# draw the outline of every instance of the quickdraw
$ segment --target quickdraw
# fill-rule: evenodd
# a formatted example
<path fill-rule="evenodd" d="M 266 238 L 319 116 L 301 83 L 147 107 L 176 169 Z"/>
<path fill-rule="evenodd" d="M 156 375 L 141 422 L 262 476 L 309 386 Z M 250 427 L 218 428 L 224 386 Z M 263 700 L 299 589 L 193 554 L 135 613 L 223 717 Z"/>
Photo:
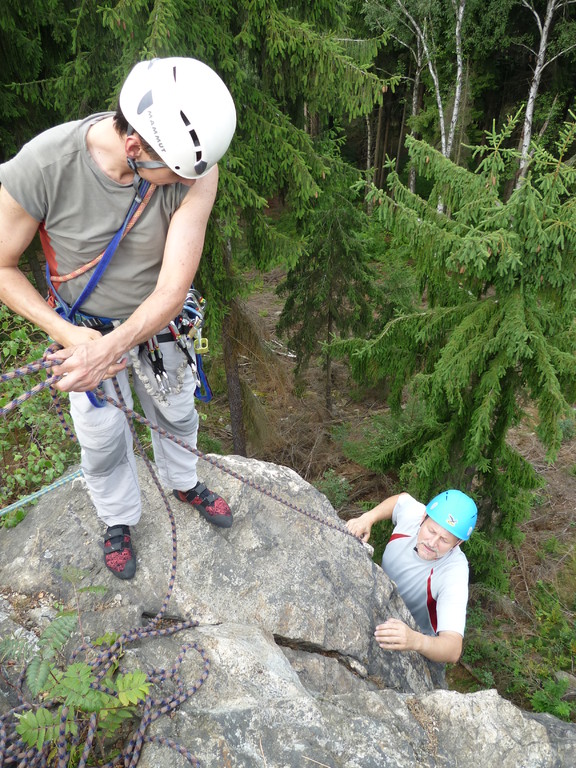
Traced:
<path fill-rule="evenodd" d="M 164 367 L 163 358 L 162 354 L 160 350 L 157 337 L 154 336 L 146 342 L 147 352 L 153 370 L 157 385 L 159 391 L 167 394 L 171 392 L 171 388 L 166 371 Z"/>
<path fill-rule="evenodd" d="M 167 394 L 177 394 L 181 391 L 185 367 L 190 367 L 195 383 L 195 397 L 204 402 L 212 400 L 212 393 L 203 368 L 202 353 L 208 352 L 209 346 L 207 339 L 203 338 L 202 333 L 206 301 L 192 285 L 184 301 L 182 313 L 169 323 L 168 332 L 153 337 L 140 347 L 145 349 L 153 371 L 156 384 L 154 389 L 139 364 L 136 353 L 132 355 L 132 359 L 134 370 L 143 382 L 148 392 L 162 405 L 168 405 Z M 184 360 L 176 375 L 176 387 L 170 384 L 165 370 L 160 344 L 173 341 L 184 355 Z"/>

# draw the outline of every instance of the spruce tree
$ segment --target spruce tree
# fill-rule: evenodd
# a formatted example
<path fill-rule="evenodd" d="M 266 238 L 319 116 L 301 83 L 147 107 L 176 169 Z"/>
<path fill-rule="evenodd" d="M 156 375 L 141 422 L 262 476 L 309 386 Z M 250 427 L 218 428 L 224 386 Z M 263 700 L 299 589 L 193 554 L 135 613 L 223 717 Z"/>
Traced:
<path fill-rule="evenodd" d="M 350 188 L 358 174 L 336 159 L 322 186 L 321 193 L 301 225 L 300 234 L 305 243 L 304 252 L 278 289 L 279 294 L 287 296 L 278 325 L 279 333 L 287 333 L 292 348 L 297 355 L 296 374 L 297 380 L 307 368 L 311 359 L 323 354 L 325 374 L 325 405 L 329 414 L 332 409 L 331 353 L 329 346 L 322 351 L 322 344 L 329 344 L 333 337 L 347 338 L 351 334 L 365 334 L 371 325 L 374 308 L 378 306 L 377 275 L 368 261 L 375 248 L 369 241 L 369 220 L 362 207 L 362 200 L 357 192 L 355 200 Z"/>
<path fill-rule="evenodd" d="M 223 319 L 235 311 L 235 301 L 241 289 L 234 270 L 241 257 L 244 264 L 264 268 L 274 264 L 294 265 L 302 249 L 300 240 L 284 236 L 267 212 L 268 201 L 276 197 L 297 217 L 303 217 L 320 189 L 319 184 L 328 167 L 319 138 L 328 125 L 369 112 L 381 97 L 383 80 L 369 69 L 382 37 L 355 46 L 345 36 L 349 3 L 338 0 L 323 0 L 315 4 L 262 0 L 192 4 L 185 0 L 116 2 L 88 0 L 79 6 L 71 0 L 38 0 L 31 12 L 35 24 L 40 8 L 70 6 L 58 62 L 47 75 L 41 93 L 49 94 L 60 121 L 115 106 L 118 91 L 129 69 L 136 61 L 157 56 L 195 56 L 213 67 L 227 83 L 237 104 L 238 120 L 236 136 L 220 167 L 219 193 L 209 227 L 201 267 L 196 281 L 209 298 L 209 321 L 213 339 L 221 326 L 226 334 L 234 325 L 233 318 Z M 19 80 L 15 72 L 10 88 L 25 98 L 37 92 L 36 69 Z M 227 351 L 227 375 L 235 371 L 233 338 L 223 340 Z M 229 380 L 229 386 L 239 391 L 239 382 Z M 239 424 L 239 416 L 232 414 L 233 424 Z M 317 129 L 310 131 L 312 118 Z"/>
<path fill-rule="evenodd" d="M 527 177 L 506 201 L 501 192 L 516 170 L 520 153 L 505 148 L 514 128 L 514 120 L 499 134 L 494 130 L 474 153 L 479 163 L 475 173 L 457 166 L 421 140 L 408 139 L 408 149 L 420 175 L 432 185 L 429 194 L 411 194 L 393 171 L 389 175 L 389 194 L 373 189 L 379 218 L 391 232 L 393 246 L 409 246 L 422 289 L 422 304 L 390 321 L 374 339 L 340 342 L 338 350 L 349 354 L 356 376 L 365 382 L 387 378 L 392 382 L 391 406 L 395 418 L 378 423 L 356 451 L 368 465 L 381 471 L 399 467 L 401 484 L 425 500 L 447 486 L 470 491 L 480 503 L 480 527 L 514 542 L 518 537 L 518 523 L 527 517 L 535 489 L 541 484 L 533 467 L 508 442 L 509 430 L 535 409 L 538 433 L 552 462 L 562 439 L 561 421 L 571 414 L 576 391 L 576 204 L 576 168 L 564 162 L 575 146 L 576 122 L 573 115 L 558 139 L 555 156 L 535 145 Z M 438 198 L 445 202 L 447 214 L 437 213 Z"/>

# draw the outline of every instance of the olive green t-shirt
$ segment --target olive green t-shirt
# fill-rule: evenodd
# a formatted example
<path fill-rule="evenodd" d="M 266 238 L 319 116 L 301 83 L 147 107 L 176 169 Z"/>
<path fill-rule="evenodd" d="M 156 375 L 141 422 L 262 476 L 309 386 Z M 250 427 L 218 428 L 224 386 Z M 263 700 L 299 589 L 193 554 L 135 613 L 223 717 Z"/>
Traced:
<path fill-rule="evenodd" d="M 123 185 L 109 178 L 98 166 L 88 151 L 86 138 L 89 127 L 98 120 L 110 117 L 113 113 L 100 113 L 81 120 L 60 125 L 43 132 L 25 145 L 15 157 L 0 166 L 0 182 L 8 192 L 44 229 L 43 244 L 51 274 L 65 275 L 87 263 L 102 253 L 121 226 L 135 195 L 133 184 Z M 166 237 L 171 218 L 189 189 L 177 183 L 157 187 L 142 215 L 120 243 L 110 263 L 95 289 L 80 309 L 87 314 L 126 320 L 154 289 L 162 262 Z M 93 271 L 56 286 L 64 301 L 71 305 L 80 294 Z"/>

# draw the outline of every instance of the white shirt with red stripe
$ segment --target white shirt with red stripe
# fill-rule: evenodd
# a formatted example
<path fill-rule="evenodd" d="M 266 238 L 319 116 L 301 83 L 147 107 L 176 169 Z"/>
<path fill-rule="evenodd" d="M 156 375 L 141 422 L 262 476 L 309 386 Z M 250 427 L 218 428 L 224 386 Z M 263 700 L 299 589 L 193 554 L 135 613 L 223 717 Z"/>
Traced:
<path fill-rule="evenodd" d="M 392 520 L 395 526 L 392 535 L 383 555 L 382 566 L 387 575 L 394 581 L 403 600 L 424 634 L 434 635 L 442 631 L 454 631 L 464 636 L 468 595 L 468 560 L 458 545 L 437 561 L 428 561 L 420 558 L 415 549 L 419 528 L 425 513 L 425 506 L 406 493 L 402 493 L 393 511 Z"/>

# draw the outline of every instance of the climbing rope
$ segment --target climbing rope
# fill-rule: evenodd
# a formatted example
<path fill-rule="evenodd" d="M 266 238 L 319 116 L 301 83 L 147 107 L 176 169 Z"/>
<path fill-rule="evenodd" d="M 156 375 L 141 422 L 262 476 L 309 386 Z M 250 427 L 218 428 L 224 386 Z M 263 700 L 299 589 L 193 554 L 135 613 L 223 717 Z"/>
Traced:
<path fill-rule="evenodd" d="M 102 681 L 121 655 L 127 644 L 147 638 L 164 637 L 198 626 L 198 622 L 192 619 L 180 622 L 168 628 L 158 627 L 164 617 L 175 584 L 177 559 L 177 543 L 175 519 L 168 499 L 135 430 L 134 422 L 142 423 L 227 474 L 288 508 L 330 528 L 354 537 L 343 524 L 327 520 L 287 500 L 265 487 L 231 469 L 213 456 L 207 455 L 142 416 L 126 405 L 115 377 L 113 381 L 117 400 L 109 396 L 100 388 L 95 390 L 95 396 L 123 411 L 126 416 L 135 444 L 146 465 L 166 507 L 171 527 L 172 543 L 172 558 L 168 587 L 162 604 L 157 614 L 151 618 L 149 626 L 133 628 L 125 632 L 111 645 L 97 648 L 88 642 L 84 642 L 71 654 L 71 663 L 83 655 L 96 673 L 96 682 L 92 685 L 98 690 L 107 690 Z M 176 692 L 167 698 L 155 699 L 149 694 L 144 703 L 144 710 L 140 724 L 121 753 L 103 768 L 133 768 L 137 765 L 144 743 L 156 743 L 167 746 L 183 755 L 195 768 L 201 764 L 189 751 L 169 739 L 147 735 L 148 727 L 161 715 L 168 714 L 194 694 L 207 679 L 210 669 L 210 661 L 205 651 L 195 642 L 182 645 L 175 666 L 170 670 L 152 670 L 147 673 L 147 681 L 156 685 L 170 679 L 176 684 Z M 50 741 L 40 748 L 30 747 L 19 738 L 16 728 L 19 713 L 34 708 L 24 697 L 25 670 L 22 671 L 16 688 L 21 705 L 0 717 L 0 767 L 16 765 L 20 768 L 45 768 L 48 764 Z M 74 439 L 58 402 L 58 394 L 53 385 L 62 377 L 52 375 L 0 409 L 0 416 L 4 416 L 34 395 L 48 387 L 57 405 L 58 414 L 67 433 Z M 197 651 L 203 662 L 202 672 L 197 680 L 186 689 L 179 674 L 179 668 L 187 651 L 192 649 Z M 67 768 L 68 758 L 66 728 L 68 709 L 62 708 L 57 750 L 56 768 Z M 11 380 L 52 367 L 55 363 L 39 360 L 6 374 L 0 374 L 0 382 Z M 92 715 L 77 768 L 85 768 L 93 747 L 97 728 L 97 717 Z M 26 498 L 31 500 L 79 475 L 79 471 Z M 80 734 L 72 745 L 76 750 L 79 746 Z M 42 701 L 42 707 L 49 708 L 51 702 Z"/>
<path fill-rule="evenodd" d="M 155 743 L 169 747 L 184 756 L 190 764 L 197 768 L 201 763 L 187 750 L 168 738 L 147 735 L 148 728 L 158 717 L 170 713 L 198 691 L 209 675 L 210 659 L 197 642 L 182 644 L 176 664 L 169 670 L 151 670 L 146 675 L 148 683 L 159 684 L 171 679 L 177 687 L 171 696 L 157 699 L 148 694 L 144 703 L 142 716 L 139 726 L 119 755 L 104 768 L 112 768 L 120 765 L 131 768 L 137 765 L 144 743 Z M 133 422 L 128 419 L 134 441 L 147 466 L 164 502 L 170 520 L 172 537 L 172 560 L 168 587 L 160 609 L 146 628 L 138 627 L 126 631 L 108 646 L 97 647 L 86 641 L 73 652 L 69 663 L 73 663 L 83 656 L 94 672 L 96 680 L 92 687 L 100 691 L 107 691 L 102 682 L 108 671 L 118 660 L 129 643 L 147 638 L 164 637 L 199 626 L 196 620 L 181 621 L 168 628 L 159 628 L 172 594 L 176 576 L 177 556 L 176 526 L 170 504 L 135 430 Z M 0 717 L 0 767 L 16 765 L 20 768 L 45 768 L 50 754 L 52 743 L 48 741 L 40 748 L 28 746 L 19 736 L 16 730 L 19 714 L 35 708 L 24 697 L 25 669 L 19 678 L 16 690 L 21 705 Z M 178 670 L 187 650 L 196 650 L 203 662 L 202 673 L 192 685 L 185 687 Z M 61 712 L 55 768 L 66 768 L 69 764 L 67 726 L 68 708 L 64 707 Z M 94 713 L 90 719 L 87 732 L 85 736 L 78 768 L 85 768 L 92 751 L 97 731 L 97 718 Z M 34 394 L 49 386 L 54 397 L 58 394 L 51 385 L 61 377 L 52 375 L 43 386 L 38 385 L 0 410 L 0 415 L 5 415 Z M 50 367 L 43 360 L 23 367 L 11 373 L 0 375 L 0 381 L 6 381 Z M 78 749 L 81 737 L 79 732 L 72 740 L 70 748 Z M 115 390 L 120 402 L 124 400 L 115 378 Z M 42 701 L 42 708 L 47 709 L 58 702 Z M 61 408 L 58 414 L 65 425 Z M 71 479 L 72 475 L 51 487 Z M 48 490 L 42 488 L 34 497 Z"/>
<path fill-rule="evenodd" d="M 116 389 L 118 401 L 106 394 L 100 387 L 93 391 L 98 400 L 107 402 L 123 411 L 127 417 L 130 425 L 136 421 L 155 431 L 161 436 L 174 442 L 226 474 L 290 509 L 311 519 L 320 524 L 338 531 L 358 541 L 356 537 L 340 521 L 336 522 L 325 519 L 297 505 L 250 479 L 231 469 L 213 456 L 206 454 L 157 425 L 127 406 L 124 401 L 119 389 Z M 22 375 L 49 367 L 49 365 L 40 361 L 21 368 L 11 374 L 0 374 L 0 381 L 16 378 L 15 373 Z M 19 398 L 7 404 L 4 408 L 0 408 L 0 416 L 4 416 L 21 402 L 26 400 L 32 395 L 27 392 Z M 58 380 L 60 376 L 52 376 L 49 380 L 50 386 Z M 61 421 L 65 429 L 70 433 L 70 429 L 62 415 Z M 45 382 L 44 386 L 37 385 L 38 392 L 47 387 Z M 53 396 L 57 397 L 57 391 L 52 387 Z M 164 494 L 159 483 L 158 483 L 159 490 Z M 153 474 L 151 463 L 148 467 Z M 137 434 L 132 430 L 133 435 Z"/>
<path fill-rule="evenodd" d="M 144 417 L 128 407 L 123 400 L 116 401 L 98 387 L 95 391 L 97 397 L 122 410 L 128 418 L 130 422 L 137 421 L 155 431 L 163 437 L 172 441 L 189 451 L 226 474 L 290 509 L 316 521 L 320 524 L 338 531 L 352 537 L 355 541 L 359 540 L 340 522 L 335 522 L 325 519 L 306 510 L 250 479 L 233 470 L 213 456 L 208 455 L 173 435 L 163 428 L 152 423 Z"/>
<path fill-rule="evenodd" d="M 33 502 L 42 496 L 58 488 L 75 479 L 82 477 L 83 473 L 81 469 L 79 469 L 71 473 L 29 495 L 24 497 L 17 501 L 0 510 L 0 518 L 10 512 L 27 505 Z"/>
<path fill-rule="evenodd" d="M 0 416 L 4 417 L 10 412 L 32 397 L 45 389 L 53 386 L 61 377 L 54 375 L 35 385 L 29 390 L 11 401 L 6 405 L 0 408 Z M 28 374 L 34 373 L 52 367 L 54 364 L 44 360 L 39 360 L 21 367 L 11 372 L 0 374 L 0 382 L 4 382 L 16 379 Z"/>

